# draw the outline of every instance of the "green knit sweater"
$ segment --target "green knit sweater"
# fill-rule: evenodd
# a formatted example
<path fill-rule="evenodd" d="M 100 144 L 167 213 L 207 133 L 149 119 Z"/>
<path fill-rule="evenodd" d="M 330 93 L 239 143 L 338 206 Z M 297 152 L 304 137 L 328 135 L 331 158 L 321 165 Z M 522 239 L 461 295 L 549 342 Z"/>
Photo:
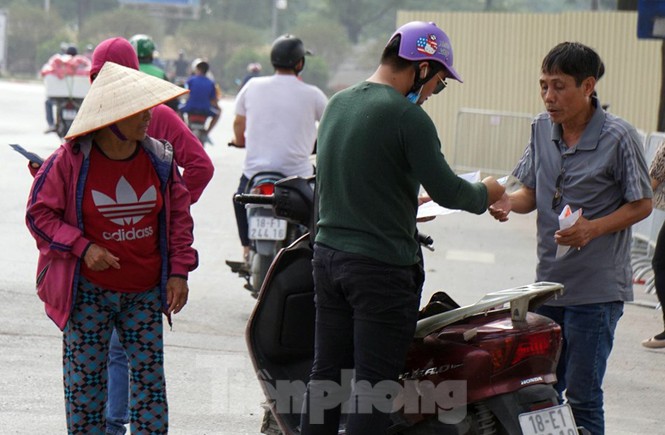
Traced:
<path fill-rule="evenodd" d="M 329 102 L 318 130 L 317 155 L 317 191 L 319 202 L 319 217 L 316 241 L 342 251 L 360 254 L 394 265 L 411 265 L 418 262 L 418 245 L 414 237 L 416 230 L 417 197 L 421 184 L 434 201 L 447 208 L 460 209 L 479 214 L 483 213 L 487 206 L 487 191 L 483 183 L 470 183 L 456 176 L 445 160 L 434 124 L 422 108 L 410 102 L 392 87 L 368 82 L 362 82 L 335 95 Z"/>

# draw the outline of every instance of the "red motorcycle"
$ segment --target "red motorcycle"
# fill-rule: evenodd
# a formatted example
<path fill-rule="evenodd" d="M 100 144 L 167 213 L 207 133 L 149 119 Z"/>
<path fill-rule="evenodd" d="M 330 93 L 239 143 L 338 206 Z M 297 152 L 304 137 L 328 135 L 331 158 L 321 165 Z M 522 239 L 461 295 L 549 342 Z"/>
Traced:
<path fill-rule="evenodd" d="M 560 435 L 589 434 L 584 428 L 577 428 L 569 405 L 559 403 L 557 393 L 553 387 L 562 338 L 560 326 L 548 318 L 530 311 L 563 291 L 562 284 L 541 282 L 487 294 L 475 304 L 461 307 L 443 292 L 436 293 L 421 311 L 414 338 L 399 380 L 401 393 L 396 397 L 389 434 L 418 435 L 516 435 Z M 246 339 L 252 361 L 266 397 L 262 434 L 298 434 L 303 397 L 313 360 L 315 314 L 311 260 L 313 251 L 309 234 L 279 252 L 268 271 L 246 329 Z M 296 176 L 276 182 L 274 195 L 240 195 L 243 202 L 271 203 L 276 215 L 312 228 L 313 184 Z M 431 238 L 420 237 L 422 243 L 431 244 Z M 346 433 L 342 420 L 339 434 Z"/>
<path fill-rule="evenodd" d="M 213 145 L 207 133 L 209 115 L 206 113 L 188 112 L 183 114 L 186 123 L 192 132 L 199 140 L 204 147 L 207 144 Z"/>

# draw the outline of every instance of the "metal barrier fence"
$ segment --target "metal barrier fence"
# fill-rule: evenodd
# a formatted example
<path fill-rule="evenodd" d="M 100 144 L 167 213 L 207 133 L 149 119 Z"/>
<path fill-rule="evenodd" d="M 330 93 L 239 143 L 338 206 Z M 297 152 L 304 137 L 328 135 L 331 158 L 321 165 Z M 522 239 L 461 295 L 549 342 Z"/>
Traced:
<path fill-rule="evenodd" d="M 512 172 L 523 152 L 529 140 L 533 116 L 528 114 L 492 111 L 477 109 L 461 109 L 457 115 L 453 153 L 449 161 L 452 168 L 458 173 L 480 170 L 483 175 L 503 176 Z"/>
<path fill-rule="evenodd" d="M 632 228 L 631 264 L 633 269 L 634 282 L 643 283 L 645 293 L 655 293 L 655 288 L 654 277 L 651 262 L 659 232 L 663 224 L 665 224 L 665 210 L 654 209 L 651 215 L 636 224 Z M 661 132 L 652 132 L 647 135 L 644 141 L 644 152 L 646 163 L 650 166 L 660 145 L 665 141 L 665 133 Z"/>

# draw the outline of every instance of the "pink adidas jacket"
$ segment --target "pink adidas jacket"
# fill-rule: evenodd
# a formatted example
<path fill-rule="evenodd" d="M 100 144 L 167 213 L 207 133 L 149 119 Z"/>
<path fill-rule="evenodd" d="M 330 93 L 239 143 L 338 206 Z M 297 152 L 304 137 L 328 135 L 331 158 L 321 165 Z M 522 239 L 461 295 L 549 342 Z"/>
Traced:
<path fill-rule="evenodd" d="M 65 327 L 74 304 L 78 283 L 81 258 L 90 242 L 83 235 L 80 215 L 84 184 L 87 174 L 89 152 L 91 148 L 91 136 L 85 136 L 64 144 L 49 157 L 38 171 L 33 183 L 27 205 L 26 223 L 36 242 L 39 252 L 36 282 L 38 295 L 45 304 L 46 313 L 62 331 Z M 149 154 L 161 181 L 165 212 L 160 214 L 160 251 L 164 259 L 160 284 L 163 308 L 166 312 L 166 281 L 170 275 L 179 275 L 185 277 L 198 266 L 197 252 L 191 245 L 193 241 L 193 221 L 189 212 L 190 195 L 173 163 L 173 152 L 169 144 L 148 137 L 140 143 Z"/>

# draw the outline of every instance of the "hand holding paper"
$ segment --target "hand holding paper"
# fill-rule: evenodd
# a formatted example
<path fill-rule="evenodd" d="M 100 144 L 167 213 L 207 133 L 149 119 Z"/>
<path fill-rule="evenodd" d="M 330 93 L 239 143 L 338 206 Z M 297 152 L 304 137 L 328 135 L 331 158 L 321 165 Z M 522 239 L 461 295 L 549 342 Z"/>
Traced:
<path fill-rule="evenodd" d="M 577 222 L 580 217 L 582 213 L 582 209 L 580 208 L 573 213 L 569 205 L 566 205 L 559 216 L 559 223 L 560 231 L 571 227 Z M 566 254 L 569 250 L 571 246 L 561 245 L 557 245 L 557 249 L 555 258 L 559 258 Z"/>
<path fill-rule="evenodd" d="M 439 205 L 433 201 L 423 202 L 419 202 L 419 206 L 417 214 L 417 219 L 420 221 L 427 218 L 432 218 L 438 215 L 444 215 L 457 212 L 461 210 L 454 210 L 443 207 Z M 480 172 L 476 170 L 476 172 L 461 174 L 458 176 L 470 182 L 476 182 L 480 181 Z"/>

